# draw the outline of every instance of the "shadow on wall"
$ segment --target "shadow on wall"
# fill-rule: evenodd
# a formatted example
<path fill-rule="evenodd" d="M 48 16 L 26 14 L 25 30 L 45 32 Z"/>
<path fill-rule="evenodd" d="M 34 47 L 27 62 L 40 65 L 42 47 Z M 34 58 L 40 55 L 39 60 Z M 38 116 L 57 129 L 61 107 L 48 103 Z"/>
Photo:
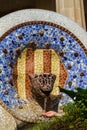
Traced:
<path fill-rule="evenodd" d="M 14 0 L 16 1 L 11 0 L 5 1 L 7 0 L 0 0 L 0 17 L 4 16 L 5 15 L 14 11 L 20 10 L 23 9 L 36 8 L 50 10 L 55 11 L 56 10 L 55 1 L 56 0 L 50 0 L 52 1 L 48 0 L 43 0 L 45 1 L 41 0 L 36 1 L 38 0 L 30 0 L 32 1 L 28 0 Z"/>

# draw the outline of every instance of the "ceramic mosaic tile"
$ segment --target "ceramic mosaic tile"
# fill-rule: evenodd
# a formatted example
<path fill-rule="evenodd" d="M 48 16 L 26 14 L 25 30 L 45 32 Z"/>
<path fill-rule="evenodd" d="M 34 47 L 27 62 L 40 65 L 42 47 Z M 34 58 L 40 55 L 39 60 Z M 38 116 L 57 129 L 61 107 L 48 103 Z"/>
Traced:
<path fill-rule="evenodd" d="M 21 104 L 25 104 L 25 101 L 20 98 L 16 98 L 17 92 L 17 91 L 15 88 L 15 84 L 12 73 L 13 71 L 13 66 L 17 60 L 20 55 L 25 48 L 31 48 L 34 50 L 44 49 L 44 50 L 48 49 L 49 50 L 54 50 L 60 59 L 64 67 L 64 71 L 66 71 L 68 76 L 67 75 L 67 80 L 65 75 L 65 79 L 66 81 L 64 87 L 65 88 L 70 90 L 74 90 L 75 88 L 76 87 L 87 88 L 87 62 L 86 49 L 84 52 L 84 48 L 75 37 L 69 33 L 67 29 L 65 32 L 64 28 L 58 26 L 58 27 L 51 24 L 45 22 L 39 23 L 40 22 L 34 23 L 34 22 L 29 24 L 28 23 L 20 26 L 10 31 L 1 39 L 0 44 L 0 97 L 5 104 L 10 108 L 14 108 L 20 105 Z M 70 101 L 69 97 L 65 96 L 64 100 L 60 103 L 65 104 L 69 99 Z M 23 69 L 23 65 L 21 61 L 21 66 Z"/>

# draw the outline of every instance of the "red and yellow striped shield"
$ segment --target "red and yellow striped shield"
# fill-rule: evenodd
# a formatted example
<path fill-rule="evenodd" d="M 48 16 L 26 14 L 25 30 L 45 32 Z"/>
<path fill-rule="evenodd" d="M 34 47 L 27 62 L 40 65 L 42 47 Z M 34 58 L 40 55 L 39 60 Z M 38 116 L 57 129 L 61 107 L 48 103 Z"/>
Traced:
<path fill-rule="evenodd" d="M 54 50 L 48 49 L 37 49 L 34 51 L 31 49 L 26 48 L 21 54 L 14 66 L 13 71 L 13 73 L 14 83 L 20 97 L 25 100 L 31 96 L 31 84 L 29 78 L 29 74 L 33 74 L 38 73 L 36 74 L 45 73 L 51 73 L 56 75 L 56 79 L 52 93 L 54 95 L 58 95 L 59 93 L 58 87 L 56 86 L 64 86 L 67 76 L 67 74 L 66 70 L 59 57 L 55 52 Z"/>

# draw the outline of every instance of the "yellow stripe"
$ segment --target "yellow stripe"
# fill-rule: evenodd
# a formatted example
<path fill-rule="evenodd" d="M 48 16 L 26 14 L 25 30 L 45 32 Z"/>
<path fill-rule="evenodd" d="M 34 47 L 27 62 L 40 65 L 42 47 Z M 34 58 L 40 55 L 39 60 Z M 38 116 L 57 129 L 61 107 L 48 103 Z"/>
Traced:
<path fill-rule="evenodd" d="M 39 49 L 35 51 L 34 54 L 34 73 L 41 74 L 39 73 L 43 73 L 43 50 L 40 49 L 39 51 Z"/>
<path fill-rule="evenodd" d="M 58 90 L 59 81 L 60 67 L 60 60 L 58 56 L 55 52 L 56 51 L 52 50 L 51 64 L 51 73 L 56 75 L 56 79 L 54 85 L 53 90 L 51 94 L 54 95 L 59 95 L 59 88 Z"/>
<path fill-rule="evenodd" d="M 21 55 L 18 59 L 17 69 L 18 71 L 18 76 L 17 80 L 18 88 L 18 93 L 21 98 L 25 100 L 26 100 L 26 95 L 25 91 L 26 93 L 25 88 L 25 71 L 26 67 L 25 69 L 26 61 L 26 48 L 21 54 Z"/>

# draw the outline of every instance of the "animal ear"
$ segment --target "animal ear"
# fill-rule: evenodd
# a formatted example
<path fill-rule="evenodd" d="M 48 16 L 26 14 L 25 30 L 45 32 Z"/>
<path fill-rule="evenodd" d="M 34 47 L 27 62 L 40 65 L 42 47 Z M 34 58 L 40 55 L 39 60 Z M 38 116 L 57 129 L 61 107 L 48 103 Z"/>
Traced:
<path fill-rule="evenodd" d="M 29 74 L 29 78 L 31 81 L 34 77 L 32 74 Z"/>
<path fill-rule="evenodd" d="M 52 78 L 55 82 L 56 78 L 56 75 L 52 74 Z"/>
<path fill-rule="evenodd" d="M 54 80 L 56 80 L 56 75 L 54 75 Z"/>

